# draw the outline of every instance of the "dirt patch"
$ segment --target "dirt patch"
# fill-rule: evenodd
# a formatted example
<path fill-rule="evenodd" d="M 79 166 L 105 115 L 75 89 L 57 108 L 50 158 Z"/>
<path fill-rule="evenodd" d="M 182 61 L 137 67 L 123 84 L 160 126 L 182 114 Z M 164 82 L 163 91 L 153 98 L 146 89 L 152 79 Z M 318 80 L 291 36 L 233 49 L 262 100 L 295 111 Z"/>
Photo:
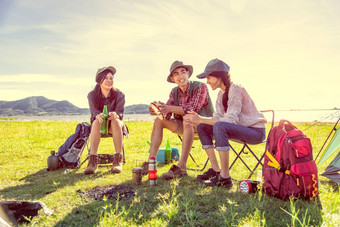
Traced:
<path fill-rule="evenodd" d="M 119 200 L 131 198 L 135 196 L 135 192 L 131 186 L 127 185 L 110 185 L 106 186 L 98 186 L 94 188 L 90 189 L 85 192 L 78 190 L 77 193 L 84 197 L 92 197 L 96 200 L 103 200 L 104 196 L 108 199 L 113 200 Z"/>

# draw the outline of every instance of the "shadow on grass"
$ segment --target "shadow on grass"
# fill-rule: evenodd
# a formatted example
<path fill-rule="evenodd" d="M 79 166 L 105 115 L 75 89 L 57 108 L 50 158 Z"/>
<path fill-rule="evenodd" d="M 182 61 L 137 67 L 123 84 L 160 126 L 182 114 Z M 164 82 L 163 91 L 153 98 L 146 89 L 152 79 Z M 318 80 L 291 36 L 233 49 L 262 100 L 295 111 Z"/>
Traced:
<path fill-rule="evenodd" d="M 178 180 L 170 181 L 159 180 L 157 186 L 150 186 L 146 177 L 141 185 L 136 185 L 129 181 L 124 182 L 124 185 L 128 185 L 133 188 L 136 192 L 135 196 L 114 200 L 110 199 L 98 200 L 91 198 L 85 198 L 80 195 L 79 199 L 84 199 L 86 204 L 75 208 L 62 220 L 57 223 L 57 226 L 85 226 L 133 225 L 143 225 L 148 226 L 152 225 L 189 226 L 259 225 L 278 226 L 286 226 L 297 225 L 299 221 L 307 225 L 320 226 L 322 223 L 320 200 L 308 201 L 310 202 L 299 200 L 292 202 L 279 200 L 259 193 L 255 193 L 244 195 L 239 192 L 236 184 L 230 191 L 223 188 L 205 188 L 192 177 L 186 177 Z"/>
<path fill-rule="evenodd" d="M 0 190 L 0 195 L 2 195 L 2 199 L 11 199 L 15 198 L 17 200 L 38 200 L 42 198 L 48 194 L 52 193 L 63 187 L 75 185 L 77 182 L 86 180 L 90 178 L 96 177 L 100 177 L 111 173 L 108 171 L 102 172 L 91 175 L 85 175 L 77 169 L 71 169 L 68 171 L 65 169 L 61 169 L 54 171 L 48 171 L 44 168 L 35 173 L 27 175 L 23 178 L 19 180 L 25 183 L 24 184 L 13 186 L 7 187 Z"/>

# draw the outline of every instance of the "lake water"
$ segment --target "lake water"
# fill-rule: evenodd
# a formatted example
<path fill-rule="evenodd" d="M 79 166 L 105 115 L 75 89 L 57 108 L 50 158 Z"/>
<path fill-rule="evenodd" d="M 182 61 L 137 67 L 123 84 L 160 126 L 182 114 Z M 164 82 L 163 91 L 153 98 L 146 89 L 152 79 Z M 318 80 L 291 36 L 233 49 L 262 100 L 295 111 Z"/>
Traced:
<path fill-rule="evenodd" d="M 284 119 L 288 120 L 292 122 L 336 122 L 340 115 L 340 110 L 299 110 L 297 111 L 275 111 L 275 121 L 279 121 L 280 119 Z M 15 120 L 30 121 L 39 120 L 72 121 L 80 122 L 89 121 L 89 115 L 52 115 L 50 116 L 14 116 Z M 152 121 L 155 117 L 148 114 L 125 114 L 124 117 L 124 121 Z M 266 113 L 265 116 L 270 122 L 272 116 L 268 113 Z"/>

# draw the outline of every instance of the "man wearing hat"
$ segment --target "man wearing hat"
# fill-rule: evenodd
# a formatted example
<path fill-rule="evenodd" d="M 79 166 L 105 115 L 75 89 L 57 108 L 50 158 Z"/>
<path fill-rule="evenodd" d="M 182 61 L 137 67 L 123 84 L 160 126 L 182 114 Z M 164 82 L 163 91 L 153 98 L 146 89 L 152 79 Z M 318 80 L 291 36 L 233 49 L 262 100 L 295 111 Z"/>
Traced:
<path fill-rule="evenodd" d="M 188 111 L 192 111 L 198 113 L 203 116 L 211 117 L 214 111 L 213 106 L 208 91 L 207 86 L 203 83 L 196 81 L 188 81 L 193 72 L 193 67 L 190 65 L 186 65 L 179 61 L 174 61 L 170 68 L 170 73 L 167 77 L 167 81 L 170 83 L 176 83 L 177 85 L 170 93 L 168 101 L 166 103 L 158 102 L 158 106 L 160 113 L 165 117 L 155 119 L 151 136 L 150 155 L 156 157 L 163 138 L 163 129 L 165 128 L 174 133 L 183 135 L 182 150 L 180 159 L 177 165 L 172 165 L 169 171 L 162 175 L 162 179 L 166 180 L 170 180 L 176 177 L 180 177 L 187 176 L 186 167 L 187 158 L 191 149 L 194 138 L 194 132 L 196 132 L 196 126 L 183 126 L 183 117 Z M 147 162 L 143 162 L 143 173 L 147 174 Z M 156 114 L 151 108 L 149 113 L 156 116 Z"/>
<path fill-rule="evenodd" d="M 103 121 L 103 117 L 102 114 L 104 105 L 108 106 L 107 107 L 109 123 L 109 127 L 108 131 L 110 135 L 112 135 L 114 146 L 116 153 L 114 156 L 113 165 L 111 171 L 113 173 L 120 173 L 122 170 L 122 165 L 123 157 L 122 153 L 123 145 L 123 135 L 128 135 L 128 130 L 123 121 L 123 117 L 125 101 L 125 95 L 119 90 L 113 87 L 113 81 L 116 70 L 113 66 L 109 66 L 98 69 L 95 78 L 96 83 L 95 87 L 88 95 L 88 100 L 90 109 L 91 117 L 90 152 L 88 165 L 84 173 L 87 174 L 93 174 L 97 169 L 98 158 L 97 153 L 98 148 L 101 136 L 100 131 L 100 126 Z"/>

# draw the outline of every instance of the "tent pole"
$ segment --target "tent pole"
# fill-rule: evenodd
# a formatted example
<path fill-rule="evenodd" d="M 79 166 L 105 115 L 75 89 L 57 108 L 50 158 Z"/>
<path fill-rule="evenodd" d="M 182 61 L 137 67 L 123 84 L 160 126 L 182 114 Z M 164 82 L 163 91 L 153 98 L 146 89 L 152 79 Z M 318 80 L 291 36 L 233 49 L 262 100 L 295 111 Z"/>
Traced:
<path fill-rule="evenodd" d="M 337 129 L 336 127 L 338 123 L 340 120 L 340 118 L 339 118 L 331 131 L 328 136 L 321 148 L 316 157 L 315 160 L 316 161 L 320 153 L 323 149 L 325 145 L 329 139 L 331 135 L 333 132 L 334 130 L 334 133 Z M 323 153 L 328 149 L 324 149 L 324 150 L 321 156 L 322 158 Z M 318 164 L 320 160 L 321 159 L 319 159 L 316 164 L 318 165 Z"/>

